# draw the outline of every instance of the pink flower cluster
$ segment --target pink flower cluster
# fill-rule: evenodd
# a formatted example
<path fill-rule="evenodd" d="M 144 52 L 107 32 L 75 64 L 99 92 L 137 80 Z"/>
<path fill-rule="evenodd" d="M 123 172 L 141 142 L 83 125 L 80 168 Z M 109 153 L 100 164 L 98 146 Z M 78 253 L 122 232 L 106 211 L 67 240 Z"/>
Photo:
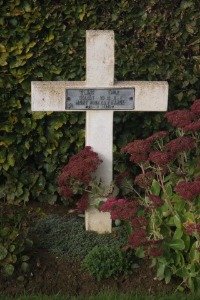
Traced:
<path fill-rule="evenodd" d="M 162 255 L 164 253 L 164 249 L 161 246 L 162 243 L 164 239 L 162 238 L 156 238 L 158 239 L 150 238 L 152 239 L 147 240 L 146 245 L 150 245 L 150 247 L 148 249 L 148 255 L 153 257 L 157 257 Z"/>
<path fill-rule="evenodd" d="M 173 140 L 166 145 L 166 151 L 152 150 L 154 140 L 159 138 L 164 137 L 169 133 L 165 132 L 161 132 L 153 135 L 145 140 L 137 140 L 128 144 L 128 145 L 121 149 L 121 154 L 126 152 L 130 154 L 130 161 L 134 161 L 136 163 L 147 162 L 149 161 L 153 163 L 162 167 L 166 166 L 174 160 L 176 153 L 191 150 L 195 145 L 194 140 L 190 137 L 181 137 Z M 152 177 L 150 172 L 145 173 L 147 174 L 142 174 L 135 179 L 137 184 L 142 187 L 147 187 L 149 183 L 150 177 L 148 181 L 147 179 L 149 176 Z"/>
<path fill-rule="evenodd" d="M 186 136 L 180 137 L 170 141 L 166 145 L 166 151 L 154 150 L 154 142 L 169 135 L 167 131 L 161 131 L 143 140 L 136 140 L 128 144 L 121 149 L 121 153 L 130 153 L 130 161 L 133 161 L 138 164 L 149 161 L 154 163 L 162 167 L 167 165 L 174 160 L 174 155 L 180 152 L 188 151 L 192 149 L 196 146 L 193 138 Z M 165 116 L 168 120 L 173 126 L 182 128 L 185 132 L 189 131 L 200 130 L 200 120 L 197 119 L 200 113 L 200 99 L 196 99 L 191 107 L 191 110 L 176 110 L 166 113 Z"/>
<path fill-rule="evenodd" d="M 163 205 L 164 203 L 164 202 L 159 196 L 155 195 L 153 195 L 149 194 L 148 197 L 151 202 L 151 204 L 149 206 L 150 209 L 154 209 L 159 207 Z"/>
<path fill-rule="evenodd" d="M 200 194 L 200 177 L 196 178 L 191 182 L 187 181 L 183 181 L 179 182 L 177 186 L 174 189 L 175 192 L 184 199 L 187 200 L 191 201 L 196 199 L 196 196 Z"/>
<path fill-rule="evenodd" d="M 145 162 L 151 161 L 159 165 L 162 165 L 167 164 L 172 161 L 174 156 L 173 157 L 172 153 L 159 151 L 152 151 L 153 147 L 153 142 L 158 139 L 162 138 L 168 135 L 168 132 L 164 131 L 162 131 L 153 135 L 146 139 L 142 140 L 136 140 L 128 144 L 124 147 L 121 149 L 121 153 L 129 153 L 130 155 L 130 161 L 133 161 L 138 164 L 147 161 Z"/>
<path fill-rule="evenodd" d="M 140 174 L 135 177 L 135 183 L 142 188 L 147 188 L 152 184 L 154 177 L 154 173 L 152 171 L 148 171 L 148 172 Z"/>
<path fill-rule="evenodd" d="M 77 154 L 73 156 L 70 158 L 68 163 L 63 169 L 59 177 L 58 182 L 59 191 L 62 196 L 66 198 L 71 198 L 73 195 L 73 188 L 76 187 L 80 187 L 83 185 L 88 185 L 91 179 L 92 179 L 92 175 L 97 169 L 99 165 L 102 161 L 99 159 L 98 154 L 91 150 L 91 147 L 87 146 L 81 151 Z"/>
<path fill-rule="evenodd" d="M 194 118 L 195 117 L 194 113 L 188 110 L 173 110 L 175 111 L 168 112 L 164 115 L 171 124 L 175 127 L 180 127 L 182 128 L 187 125 L 191 123 L 191 122 Z"/>
<path fill-rule="evenodd" d="M 166 149 L 172 152 L 173 153 L 183 152 L 188 151 L 195 147 L 195 142 L 193 138 L 188 136 L 183 136 L 172 140 L 166 144 Z"/>
<path fill-rule="evenodd" d="M 154 151 L 149 154 L 149 160 L 157 165 L 163 166 L 167 165 L 171 162 L 173 161 L 174 157 L 174 156 L 171 152 L 167 152 L 156 150 L 158 151 Z"/>
<path fill-rule="evenodd" d="M 196 233 L 200 234 L 200 223 L 198 223 L 196 224 L 189 221 L 186 222 L 182 225 L 184 225 L 186 234 L 191 235 L 195 234 Z"/>
<path fill-rule="evenodd" d="M 169 135 L 170 134 L 166 131 L 161 131 L 159 132 L 158 132 L 147 138 L 146 140 L 151 142 L 156 140 L 159 139 L 163 138 Z"/>
<path fill-rule="evenodd" d="M 101 205 L 100 210 L 100 211 L 105 212 L 110 212 L 112 220 L 120 219 L 121 220 L 128 220 L 130 219 L 136 214 L 137 210 L 138 202 L 134 200 L 130 201 L 129 201 L 125 199 L 117 199 L 114 197 L 110 197 L 105 203 Z"/>
<path fill-rule="evenodd" d="M 130 236 L 128 241 L 130 246 L 131 245 L 133 248 L 137 248 L 142 246 L 146 243 L 147 237 L 147 232 L 146 230 L 141 228 L 142 229 L 136 229 Z"/>
<path fill-rule="evenodd" d="M 156 257 L 160 256 L 164 253 L 164 249 L 160 247 L 156 246 L 152 246 L 149 250 L 149 256 Z"/>
<path fill-rule="evenodd" d="M 131 226 L 135 229 L 139 229 L 143 227 L 146 227 L 148 224 L 147 219 L 143 216 L 135 216 L 137 217 L 133 217 L 135 218 L 131 220 Z"/>
<path fill-rule="evenodd" d="M 84 194 L 78 201 L 76 205 L 77 206 L 76 211 L 77 209 L 77 212 L 81 214 L 85 212 L 88 207 L 89 207 L 88 194 Z"/>
<path fill-rule="evenodd" d="M 148 239 L 147 236 L 147 232 L 145 229 L 141 228 L 142 229 L 136 229 L 130 236 L 128 242 L 129 242 L 129 246 L 135 249 L 142 246 L 146 253 L 146 255 L 156 257 L 162 255 L 164 251 L 162 247 L 161 248 L 162 239 L 156 239 L 158 240 L 152 239 Z"/>
<path fill-rule="evenodd" d="M 200 111 L 200 99 L 196 99 L 192 105 L 191 107 L 191 111 L 197 115 L 199 115 Z"/>
<path fill-rule="evenodd" d="M 136 163 L 140 163 L 145 161 L 148 159 L 148 155 L 151 149 L 152 143 L 151 141 L 145 140 L 136 140 L 132 142 L 131 142 L 121 149 L 121 153 L 128 153 L 132 156 L 130 156 L 130 161 L 134 161 Z"/>
<path fill-rule="evenodd" d="M 160 246 L 162 240 L 148 239 L 147 234 L 147 229 L 148 223 L 147 219 L 143 216 L 137 215 L 139 203 L 135 200 L 129 201 L 125 199 L 117 199 L 114 197 L 110 197 L 105 203 L 100 206 L 100 211 L 106 212 L 110 212 L 112 220 L 116 220 L 117 219 L 129 221 L 134 231 L 132 233 L 129 237 L 128 242 L 128 247 L 136 249 L 139 247 L 144 247 L 147 255 L 156 257 L 162 254 L 164 250 Z M 152 209 L 163 205 L 163 201 L 157 196 L 153 195 L 149 195 L 149 199 L 151 199 L 151 203 Z"/>
<path fill-rule="evenodd" d="M 165 116 L 168 120 L 173 126 L 183 128 L 185 132 L 192 131 L 200 130 L 200 120 L 198 120 L 200 113 L 200 99 L 198 99 L 194 101 L 195 102 L 191 105 L 191 109 L 189 110 L 175 110 L 171 112 L 166 113 Z"/>
<path fill-rule="evenodd" d="M 184 131 L 186 132 L 191 131 L 191 132 L 200 130 L 200 120 L 198 120 L 193 122 L 192 122 L 184 127 Z"/>

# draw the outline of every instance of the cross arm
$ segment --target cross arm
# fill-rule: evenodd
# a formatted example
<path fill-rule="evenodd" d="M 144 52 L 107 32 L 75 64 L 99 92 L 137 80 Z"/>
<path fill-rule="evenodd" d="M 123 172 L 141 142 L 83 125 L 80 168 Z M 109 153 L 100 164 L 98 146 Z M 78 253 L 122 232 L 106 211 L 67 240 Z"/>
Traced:
<path fill-rule="evenodd" d="M 31 82 L 31 96 L 32 94 L 31 109 L 33 111 L 66 111 L 65 108 L 65 97 L 66 89 L 80 89 L 85 88 L 86 84 L 85 81 L 57 81 L 59 82 L 52 81 L 48 81 L 44 82 L 40 81 L 35 81 Z"/>
<path fill-rule="evenodd" d="M 44 82 L 38 82 L 36 81 L 31 83 L 32 104 L 31 111 L 76 111 L 76 109 L 72 109 L 68 110 L 65 109 L 66 91 L 68 89 L 89 89 L 87 82 L 83 81 L 70 81 L 50 82 L 52 81 Z M 109 89 L 132 88 L 134 93 L 134 100 L 135 104 L 132 111 L 166 111 L 168 102 L 168 83 L 164 81 L 116 81 L 112 86 L 104 87 Z M 125 107 L 122 111 L 126 111 Z M 87 109 L 83 109 L 84 112 Z"/>
<path fill-rule="evenodd" d="M 135 106 L 134 111 L 167 111 L 168 101 L 168 82 L 164 81 L 117 81 L 114 85 L 115 88 L 133 88 L 135 91 Z"/>

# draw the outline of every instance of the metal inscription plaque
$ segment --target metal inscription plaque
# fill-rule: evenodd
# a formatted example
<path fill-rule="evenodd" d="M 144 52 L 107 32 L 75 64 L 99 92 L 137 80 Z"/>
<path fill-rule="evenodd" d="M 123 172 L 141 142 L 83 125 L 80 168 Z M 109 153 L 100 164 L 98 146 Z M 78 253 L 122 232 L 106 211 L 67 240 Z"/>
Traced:
<path fill-rule="evenodd" d="M 66 89 L 66 94 L 65 109 L 68 110 L 133 110 L 135 107 L 135 88 L 107 88 L 101 89 Z"/>

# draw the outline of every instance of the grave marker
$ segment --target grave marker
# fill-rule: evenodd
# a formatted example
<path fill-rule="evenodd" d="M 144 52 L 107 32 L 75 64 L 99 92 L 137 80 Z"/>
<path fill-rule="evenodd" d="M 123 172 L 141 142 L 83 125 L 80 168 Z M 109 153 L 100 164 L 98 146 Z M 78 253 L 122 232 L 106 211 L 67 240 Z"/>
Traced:
<path fill-rule="evenodd" d="M 90 30 L 86 32 L 86 81 L 64 81 L 32 82 L 31 86 L 32 104 L 32 111 L 64 111 L 68 112 L 81 111 L 86 111 L 86 145 L 91 146 L 94 151 L 98 153 L 103 162 L 100 166 L 96 174 L 97 178 L 101 178 L 104 184 L 108 185 L 111 183 L 113 175 L 113 111 L 166 111 L 168 100 L 168 83 L 158 81 L 154 82 L 142 81 L 120 81 L 114 82 L 114 32 L 106 30 Z M 92 207 L 87 210 L 85 222 L 86 230 L 93 230 L 100 233 L 105 232 L 111 232 L 111 221 L 109 213 L 103 213 Z"/>

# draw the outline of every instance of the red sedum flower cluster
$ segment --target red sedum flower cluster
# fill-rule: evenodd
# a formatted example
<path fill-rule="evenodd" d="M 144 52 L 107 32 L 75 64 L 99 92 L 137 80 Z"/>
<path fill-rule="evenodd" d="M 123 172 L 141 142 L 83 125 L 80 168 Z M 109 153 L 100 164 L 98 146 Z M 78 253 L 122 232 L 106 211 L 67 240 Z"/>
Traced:
<path fill-rule="evenodd" d="M 148 224 L 147 219 L 143 216 L 135 216 L 137 217 L 133 217 L 135 218 L 131 220 L 131 226 L 135 229 L 139 229 L 147 226 Z"/>
<path fill-rule="evenodd" d="M 140 247 L 143 247 L 144 251 L 145 251 L 146 255 L 150 256 L 155 257 L 162 255 L 164 253 L 164 249 L 161 246 L 162 241 L 163 243 L 163 239 L 158 239 L 156 240 L 152 238 L 153 239 L 148 239 L 148 233 L 146 229 L 142 228 L 138 228 L 129 236 L 129 240 L 128 241 L 130 246 L 136 249 Z"/>
<path fill-rule="evenodd" d="M 161 131 L 159 132 L 158 132 L 154 134 L 146 139 L 147 141 L 151 141 L 151 142 L 156 140 L 159 139 L 163 138 L 169 135 L 170 134 L 166 131 Z"/>
<path fill-rule="evenodd" d="M 142 173 L 136 176 L 135 179 L 135 183 L 142 188 L 146 188 L 150 187 L 151 183 L 152 184 L 154 177 L 154 173 L 151 171 L 149 171 L 145 173 Z"/>
<path fill-rule="evenodd" d="M 129 240 L 129 246 L 130 244 L 133 248 L 137 248 L 142 246 L 146 243 L 147 237 L 147 231 L 145 229 L 141 228 L 142 229 L 137 229 L 134 231 L 133 232 L 130 236 L 128 242 Z"/>
<path fill-rule="evenodd" d="M 163 205 L 164 203 L 164 202 L 159 196 L 155 195 L 150 195 L 149 193 L 148 198 L 150 199 L 151 203 L 149 207 L 151 209 L 155 209 Z"/>
<path fill-rule="evenodd" d="M 191 131 L 192 132 L 200 130 L 200 120 L 198 120 L 193 122 L 192 122 L 184 127 L 184 131 L 187 132 Z"/>
<path fill-rule="evenodd" d="M 176 153 L 188 151 L 194 148 L 195 146 L 195 142 L 193 138 L 189 136 L 183 136 L 172 140 L 165 145 L 167 150 L 171 151 L 172 153 Z"/>
<path fill-rule="evenodd" d="M 129 201 L 125 199 L 117 199 L 114 197 L 110 197 L 105 203 L 101 205 L 100 210 L 100 211 L 105 212 L 110 212 L 112 220 L 118 220 L 116 219 L 124 220 L 128 220 L 134 217 L 137 211 L 138 202 L 134 200 L 130 201 Z"/>
<path fill-rule="evenodd" d="M 77 209 L 76 207 L 78 213 L 81 214 L 82 214 L 86 211 L 89 206 L 88 194 L 86 192 L 78 201 L 76 205 Z"/>
<path fill-rule="evenodd" d="M 200 122 L 199 118 L 200 112 L 200 99 L 196 99 L 192 105 L 190 110 L 177 110 L 170 112 L 166 113 L 165 116 L 168 120 L 173 126 L 183 128 L 184 132 L 188 132 L 190 131 L 192 132 L 200 130 Z"/>
<path fill-rule="evenodd" d="M 197 197 L 200 193 L 200 177 L 198 177 L 193 180 L 195 181 L 183 181 L 179 182 L 177 186 L 174 189 L 175 192 L 184 199 L 187 200 L 192 201 L 196 199 L 196 195 Z"/>
<path fill-rule="evenodd" d="M 152 151 L 149 155 L 149 160 L 157 165 L 162 166 L 164 166 L 168 164 L 173 161 L 174 157 L 174 156 L 171 152 L 167 152 L 156 150 L 158 151 Z"/>
<path fill-rule="evenodd" d="M 131 142 L 121 149 L 121 153 L 128 153 L 132 156 L 130 156 L 130 161 L 134 161 L 136 163 L 141 163 L 147 160 L 148 159 L 148 155 L 151 150 L 152 142 L 147 140 L 136 140 L 132 142 Z"/>
<path fill-rule="evenodd" d="M 192 105 L 191 107 L 191 111 L 197 115 L 199 115 L 200 113 L 200 99 L 196 99 Z"/>
<path fill-rule="evenodd" d="M 188 110 L 176 110 L 169 112 L 165 114 L 166 119 L 167 117 L 168 122 L 170 122 L 174 127 L 178 127 L 182 128 L 187 125 L 191 123 L 195 116 L 196 115 L 192 112 Z"/>
<path fill-rule="evenodd" d="M 90 146 L 87 146 L 81 151 L 77 154 L 73 156 L 70 158 L 68 163 L 63 169 L 59 177 L 58 182 L 59 192 L 61 196 L 68 199 L 72 197 L 73 195 L 78 193 L 79 189 L 80 189 L 84 186 L 87 186 L 92 178 L 92 174 L 96 171 L 99 165 L 102 161 L 99 159 L 98 154 L 93 151 L 92 151 Z"/>
<path fill-rule="evenodd" d="M 196 224 L 189 221 L 188 221 L 183 224 L 185 228 L 185 232 L 189 235 L 192 235 L 190 236 L 197 234 L 195 233 L 200 234 L 200 223 L 198 223 Z"/>
<path fill-rule="evenodd" d="M 149 239 L 147 230 L 148 222 L 146 217 L 138 215 L 137 216 L 139 203 L 135 200 L 129 201 L 125 199 L 117 199 L 114 197 L 110 197 L 105 203 L 100 206 L 100 211 L 106 212 L 110 212 L 112 220 L 116 220 L 119 219 L 125 221 L 129 221 L 133 231 L 128 240 L 128 246 L 135 249 L 139 247 L 145 247 L 146 256 L 147 255 L 156 257 L 160 255 L 164 252 L 160 245 L 163 240 L 159 239 L 155 240 L 154 238 Z M 160 207 L 164 202 L 158 196 L 152 195 L 148 195 L 151 202 L 148 209 L 154 209 Z"/>
<path fill-rule="evenodd" d="M 164 249 L 160 247 L 156 246 L 152 246 L 149 250 L 149 256 L 156 257 L 160 256 L 164 253 Z"/>

